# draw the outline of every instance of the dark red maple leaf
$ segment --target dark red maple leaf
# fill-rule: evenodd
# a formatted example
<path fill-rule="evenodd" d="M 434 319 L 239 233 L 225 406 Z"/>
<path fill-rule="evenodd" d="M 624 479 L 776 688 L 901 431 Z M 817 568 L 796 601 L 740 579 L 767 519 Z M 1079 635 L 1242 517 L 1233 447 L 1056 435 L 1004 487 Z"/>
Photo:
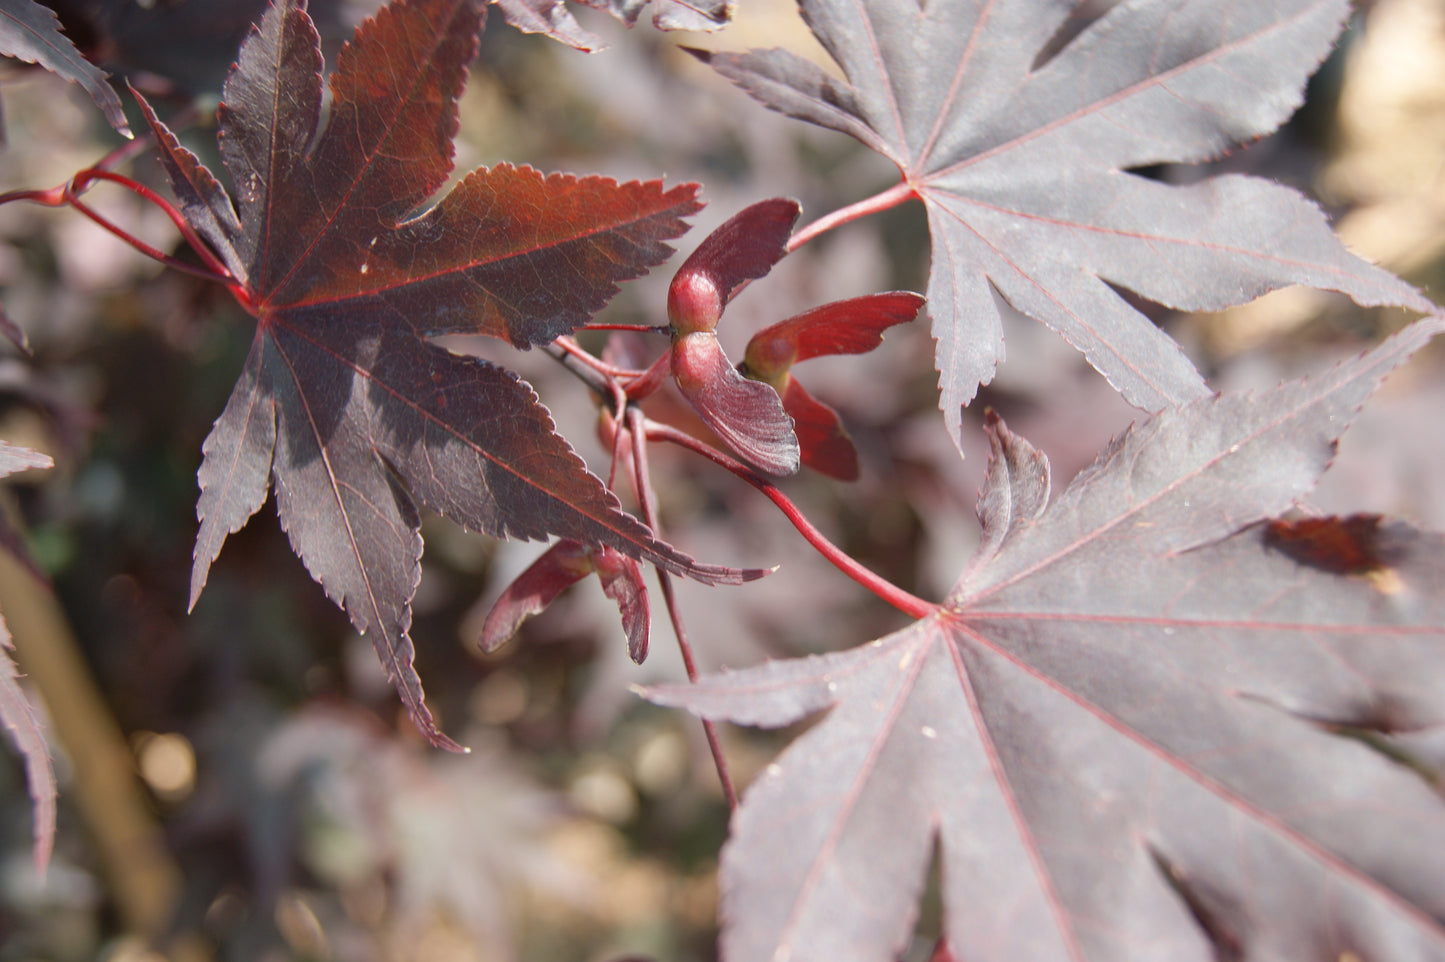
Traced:
<path fill-rule="evenodd" d="M 1210 397 L 1153 417 L 1121 436 L 1050 505 L 1047 459 L 993 417 L 988 426 L 993 455 L 979 507 L 985 537 L 939 612 L 880 641 L 834 654 L 774 663 L 649 691 L 651 700 L 747 725 L 779 726 L 828 710 L 749 790 L 733 821 L 721 868 L 725 959 L 815 958 L 841 962 L 893 960 L 906 942 L 935 847 L 941 866 L 945 937 L 961 958 L 981 960 L 1445 959 L 1445 796 L 1441 795 L 1438 735 L 1445 723 L 1445 537 L 1398 523 L 1370 523 L 1377 566 L 1348 575 L 1276 548 L 1267 519 L 1296 504 L 1331 460 L 1336 440 L 1375 385 L 1445 324 L 1434 317 L 1414 325 L 1362 358 L 1259 395 Z"/>
<path fill-rule="evenodd" d="M 798 0 L 803 16 L 847 78 L 841 81 L 811 62 L 781 49 L 728 55 L 694 52 L 766 106 L 851 135 L 899 165 L 905 189 L 926 204 L 933 256 L 927 295 L 949 436 L 958 438 L 961 412 L 1004 354 L 996 291 L 1016 309 L 1058 330 L 1134 405 L 1153 411 L 1207 395 L 1203 380 L 1175 343 L 1113 290 L 1122 287 L 1161 305 L 1180 310 L 1217 310 L 1295 283 L 1344 292 L 1362 304 L 1397 304 L 1428 312 L 1432 305 L 1407 284 L 1347 252 L 1316 205 L 1289 189 L 1255 177 L 1225 176 L 1174 187 L 1129 172 L 1151 164 L 1200 162 L 1273 130 L 1301 103 L 1303 82 L 1327 53 L 1349 11 L 1348 0 L 1282 0 L 1270 3 L 1224 4 L 1208 0 L 1150 0 L 1118 4 L 1041 65 L 1041 56 L 1072 14 L 1074 4 L 1052 0 L 918 2 L 914 0 Z"/>
<path fill-rule="evenodd" d="M 748 573 L 696 563 L 659 540 L 621 506 L 560 436 L 531 388 L 506 369 L 436 347 L 429 336 L 481 332 L 523 347 L 545 343 L 584 324 L 616 291 L 617 282 L 640 275 L 672 252 L 664 242 L 686 230 L 681 218 L 698 210 L 694 187 L 540 173 L 508 165 L 473 170 L 431 208 L 417 214 L 450 174 L 457 101 L 480 32 L 483 9 L 470 0 L 414 0 L 385 6 L 342 50 L 323 118 L 322 62 L 316 32 L 301 2 L 274 5 L 242 48 L 219 112 L 221 152 L 236 191 L 237 209 L 216 179 L 146 110 L 182 210 L 235 276 L 237 297 L 258 320 L 255 340 L 235 390 L 205 444 L 191 600 L 195 603 L 223 541 L 257 510 L 274 484 L 280 521 L 308 570 L 371 640 L 415 721 L 435 743 L 453 748 L 425 707 L 408 634 L 421 550 L 417 504 L 494 537 L 559 537 L 602 546 L 711 583 L 741 580 Z"/>

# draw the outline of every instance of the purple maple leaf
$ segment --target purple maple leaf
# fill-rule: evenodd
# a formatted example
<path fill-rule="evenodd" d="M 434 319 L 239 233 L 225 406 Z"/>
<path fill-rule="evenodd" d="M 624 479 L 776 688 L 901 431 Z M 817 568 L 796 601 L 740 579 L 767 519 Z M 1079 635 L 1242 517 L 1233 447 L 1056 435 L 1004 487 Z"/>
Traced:
<path fill-rule="evenodd" d="M 1438 733 L 1445 727 L 1445 537 L 1377 519 L 1324 519 L 1305 528 L 1317 543 L 1344 544 L 1362 558 L 1344 566 L 1290 523 L 1265 523 L 1309 491 L 1365 397 L 1445 322 L 1436 317 L 1416 324 L 1360 359 L 1262 394 L 1205 398 L 1154 417 L 1121 436 L 1050 505 L 1047 459 L 993 418 L 988 427 L 994 452 L 979 508 L 985 534 L 979 551 L 938 613 L 875 643 L 824 656 L 778 662 L 646 692 L 649 698 L 712 718 L 774 728 L 828 710 L 747 792 L 722 858 L 723 949 L 728 960 L 820 958 L 840 962 L 895 959 L 908 939 L 931 857 L 940 860 L 945 935 L 959 957 L 978 960 L 1445 959 L 1445 800 L 1439 789 Z"/>

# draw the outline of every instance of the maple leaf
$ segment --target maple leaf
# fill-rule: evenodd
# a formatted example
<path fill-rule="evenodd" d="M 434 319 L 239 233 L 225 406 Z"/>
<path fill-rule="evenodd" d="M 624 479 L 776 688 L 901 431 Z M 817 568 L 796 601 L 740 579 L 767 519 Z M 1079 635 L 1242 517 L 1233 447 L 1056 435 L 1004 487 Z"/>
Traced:
<path fill-rule="evenodd" d="M 54 0 L 48 4 L 59 13 L 64 31 L 80 40 L 85 54 L 117 75 L 127 77 L 173 104 L 217 95 L 240 44 L 271 3 L 267 0 L 171 0 L 164 2 L 135 2 L 131 0 Z M 328 40 L 349 34 L 357 19 L 345 0 L 312 0 L 311 12 Z"/>
<path fill-rule="evenodd" d="M 1371 563 L 1348 570 L 1313 550 L 1280 550 L 1280 528 L 1264 522 L 1302 498 L 1331 458 L 1337 438 L 1379 381 L 1445 324 L 1437 317 L 1415 324 L 1361 359 L 1258 395 L 1210 397 L 1156 416 L 1122 435 L 1050 505 L 1047 459 L 993 417 L 988 426 L 993 454 L 979 507 L 985 537 L 940 611 L 889 637 L 841 653 L 774 663 L 645 692 L 654 701 L 749 725 L 780 726 L 827 708 L 829 713 L 756 781 L 734 819 L 721 867 L 726 959 L 892 960 L 905 943 L 935 844 L 941 865 L 945 937 L 961 957 L 980 960 L 1445 959 L 1445 808 L 1438 757 L 1426 748 L 1445 722 L 1445 537 L 1393 522 L 1329 520 L 1330 542 L 1368 538 Z"/>
<path fill-rule="evenodd" d="M 0 54 L 37 64 L 63 78 L 82 87 L 102 111 L 113 128 L 127 138 L 132 137 L 119 97 L 106 81 L 106 74 L 83 57 L 72 41 L 62 32 L 59 20 L 54 12 L 34 0 L 3 0 L 0 4 Z"/>
<path fill-rule="evenodd" d="M 1005 355 L 995 291 L 1017 309 L 1057 330 L 1134 405 L 1152 411 L 1208 395 L 1203 379 L 1173 341 L 1119 295 L 1116 286 L 1175 310 L 1216 310 L 1293 283 L 1344 292 L 1362 305 L 1396 304 L 1427 312 L 1433 308 L 1413 287 L 1347 252 L 1316 205 L 1287 188 L 1255 177 L 1221 176 L 1184 186 L 1170 186 L 1129 172 L 1152 164 L 1201 162 L 1275 129 L 1301 103 L 1303 82 L 1328 52 L 1348 12 L 1348 0 L 1281 0 L 1271 3 L 1221 4 L 1211 0 L 1144 0 L 1118 4 L 1043 64 L 1035 66 L 1076 5 L 1058 0 L 916 2 L 912 0 L 798 0 L 804 18 L 847 78 L 843 80 L 782 49 L 737 54 L 693 52 L 764 104 L 780 112 L 849 134 L 899 165 L 906 189 L 926 204 L 933 260 L 927 292 L 945 418 L 952 438 L 960 436 L 961 412 Z"/>
<path fill-rule="evenodd" d="M 191 602 L 193 606 L 224 540 L 259 509 L 274 484 L 280 522 L 310 572 L 372 642 L 418 727 L 439 745 L 454 747 L 430 718 L 412 662 L 410 602 L 419 578 L 418 504 L 463 525 L 499 537 L 563 537 L 616 550 L 710 583 L 743 581 L 753 573 L 699 564 L 659 540 L 621 506 L 558 434 L 531 387 L 503 368 L 441 349 L 427 338 L 446 333 L 482 333 L 525 347 L 549 342 L 587 322 L 624 281 L 663 261 L 697 204 L 694 187 L 540 173 L 508 165 L 473 170 L 431 208 L 417 213 L 450 174 L 457 99 L 480 35 L 483 9 L 467 0 L 417 0 L 389 5 L 363 24 L 341 53 L 323 118 L 322 61 L 315 29 L 301 2 L 277 3 L 242 47 L 219 111 L 221 153 L 236 190 L 236 208 L 215 177 L 145 108 L 182 211 L 237 279 L 233 288 L 258 324 L 239 382 L 204 446 Z"/>

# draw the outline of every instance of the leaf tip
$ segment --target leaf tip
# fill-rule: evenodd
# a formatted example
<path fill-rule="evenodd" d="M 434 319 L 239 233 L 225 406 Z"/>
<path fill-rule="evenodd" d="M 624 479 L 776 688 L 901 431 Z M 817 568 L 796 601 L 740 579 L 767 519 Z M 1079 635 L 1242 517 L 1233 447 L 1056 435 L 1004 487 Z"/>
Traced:
<path fill-rule="evenodd" d="M 471 753 L 471 749 L 463 746 L 453 740 L 433 724 L 429 724 L 420 731 L 431 746 L 460 755 L 466 755 Z"/>
<path fill-rule="evenodd" d="M 187 607 L 186 611 L 187 615 L 192 614 L 202 592 L 206 581 L 204 574 L 198 576 L 193 573 L 190 586 Z"/>

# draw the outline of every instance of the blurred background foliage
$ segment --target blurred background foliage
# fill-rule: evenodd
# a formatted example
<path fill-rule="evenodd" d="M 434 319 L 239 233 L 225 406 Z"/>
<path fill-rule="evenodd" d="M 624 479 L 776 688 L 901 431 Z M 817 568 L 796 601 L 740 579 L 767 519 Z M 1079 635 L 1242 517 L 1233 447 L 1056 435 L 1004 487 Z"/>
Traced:
<path fill-rule="evenodd" d="M 0 569 L 0 597 L 36 698 L 47 708 L 62 785 L 56 856 L 44 880 L 33 869 L 23 766 L 8 754 L 0 772 L 0 962 L 27 960 L 601 960 L 643 956 L 676 962 L 714 957 L 716 862 L 727 813 L 696 722 L 642 704 L 626 686 L 683 675 L 659 602 L 650 662 L 632 666 L 615 610 L 587 580 L 492 657 L 475 653 L 474 635 L 493 598 L 544 546 L 497 543 L 429 520 L 415 627 L 418 669 L 445 729 L 474 750 L 466 757 L 431 751 L 409 728 L 375 658 L 292 555 L 269 507 L 229 541 L 193 614 L 185 613 L 200 446 L 242 364 L 252 325 L 221 289 L 155 265 L 74 213 L 11 204 L 0 209 L 0 283 L 5 311 L 27 331 L 35 356 L 0 353 L 0 437 L 50 453 L 58 467 L 6 486 L 6 509 L 22 519 L 53 593 L 10 565 Z M 511 29 L 493 14 L 463 102 L 457 169 L 506 160 L 557 170 L 703 183 L 707 205 L 681 250 L 749 202 L 778 195 L 800 198 L 806 221 L 890 185 L 896 172 L 848 139 L 764 112 L 677 49 L 678 42 L 728 49 L 781 45 L 824 59 L 787 0 L 745 0 L 733 25 L 717 35 L 667 36 L 577 11 L 612 47 L 590 56 Z M 1187 179 L 1218 168 L 1268 175 L 1316 194 L 1353 247 L 1438 295 L 1445 281 L 1445 1 L 1381 0 L 1362 7 L 1340 50 L 1315 79 L 1306 109 L 1282 132 L 1201 169 L 1149 170 L 1162 179 Z M 864 563 L 915 593 L 940 597 L 977 543 L 972 503 L 986 462 L 983 435 L 965 436 L 962 461 L 941 426 L 928 330 L 921 322 L 895 331 L 874 355 L 810 363 L 809 389 L 841 410 L 862 452 L 863 479 L 847 486 L 804 474 L 785 487 L 824 532 Z M 659 450 L 653 460 L 667 538 L 703 560 L 781 570 L 743 589 L 679 587 L 703 669 L 853 645 L 901 626 L 900 617 L 827 567 L 755 492 L 690 457 Z M 93 57 L 163 102 L 162 116 L 191 117 L 186 142 L 218 170 L 211 117 L 224 69 L 257 2 L 76 0 L 52 4 Z M 1445 528 L 1445 388 L 1437 349 L 1394 379 L 1352 433 L 1315 503 L 1325 510 L 1379 510 Z M 1221 388 L 1268 385 L 1362 348 L 1407 319 L 1290 289 L 1221 316 L 1158 317 Z M 928 241 L 921 211 L 908 206 L 845 228 L 799 251 L 741 297 L 718 332 L 734 356 L 757 328 L 827 300 L 924 285 Z M 1051 456 L 1060 486 L 1135 416 L 1069 347 L 1034 323 L 1008 318 L 1009 359 L 973 409 L 992 405 Z M 0 156 L 3 189 L 52 186 L 115 147 L 118 139 L 74 87 L 10 62 L 1 77 L 7 144 Z M 594 408 L 584 388 L 542 354 L 459 337 L 448 344 L 511 365 L 533 381 L 571 442 L 605 475 Z M 142 240 L 172 250 L 177 240 L 163 214 L 104 186 L 90 199 Z M 605 318 L 660 323 L 667 271 L 627 286 Z M 724 732 L 735 775 L 744 784 L 791 733 Z M 374 3 L 314 2 L 330 53 Z M 126 169 L 147 184 L 163 184 L 157 164 L 142 152 Z M 639 336 L 632 348 L 656 357 L 664 341 Z"/>

